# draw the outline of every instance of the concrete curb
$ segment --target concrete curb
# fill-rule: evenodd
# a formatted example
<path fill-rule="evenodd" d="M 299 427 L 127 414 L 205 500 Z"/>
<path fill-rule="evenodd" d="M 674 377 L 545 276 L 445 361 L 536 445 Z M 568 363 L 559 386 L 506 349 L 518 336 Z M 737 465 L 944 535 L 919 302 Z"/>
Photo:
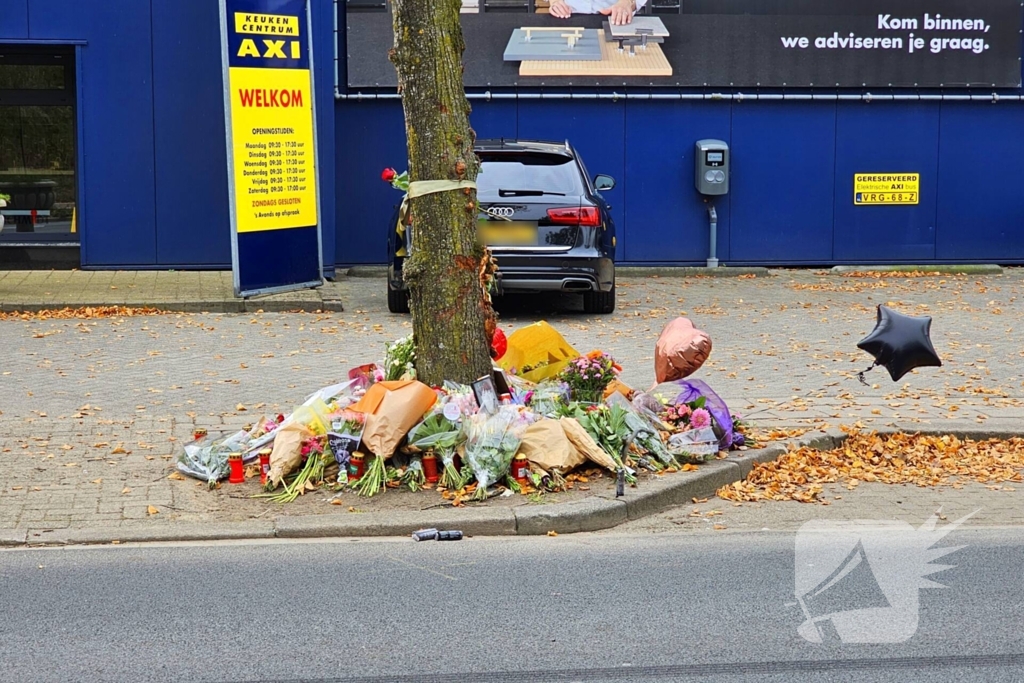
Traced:
<path fill-rule="evenodd" d="M 0 530 L 0 547 L 13 546 L 21 546 L 26 544 L 28 531 L 26 530 L 8 529 Z"/>
<path fill-rule="evenodd" d="M 582 500 L 548 505 L 528 505 L 512 508 L 440 508 L 417 511 L 280 516 L 273 520 L 203 527 L 194 523 L 174 522 L 158 527 L 119 527 L 50 531 L 0 530 L 0 546 L 18 546 L 255 539 L 405 536 L 420 528 L 458 529 L 468 536 L 544 535 L 552 531 L 561 534 L 603 530 L 714 494 L 718 489 L 744 479 L 757 463 L 771 462 L 789 450 L 805 447 L 822 450 L 840 447 L 848 437 L 842 430 L 831 428 L 823 432 L 811 432 L 801 437 L 746 451 L 704 464 L 697 471 L 664 475 L 627 492 L 621 498 L 600 494 Z M 901 432 L 934 435 L 952 435 L 971 440 L 1004 439 L 1022 436 L 1022 429 L 1008 420 L 1006 424 L 980 425 L 966 420 L 948 421 L 943 427 L 910 423 L 872 430 L 882 434 Z"/>
<path fill-rule="evenodd" d="M 942 275 L 956 274 L 975 275 L 1000 275 L 1004 272 L 1000 266 L 993 264 L 963 264 L 961 265 L 883 265 L 861 266 L 834 266 L 830 271 L 835 274 L 842 274 L 854 272 L 913 272 L 934 273 Z"/>
<path fill-rule="evenodd" d="M 402 536 L 422 528 L 461 529 L 465 535 L 516 535 L 516 519 L 511 508 L 498 509 L 472 508 L 462 509 L 443 508 L 434 510 L 367 513 L 349 513 L 338 515 L 281 516 L 274 520 L 277 538 L 359 537 Z"/>
<path fill-rule="evenodd" d="M 228 525 L 201 526 L 193 523 L 173 522 L 157 527 L 118 527 L 83 529 L 61 529 L 50 531 L 29 531 L 27 537 L 27 545 L 70 545 L 126 543 L 231 540 L 264 539 L 275 537 L 275 529 L 272 521 L 257 523 L 246 522 Z"/>

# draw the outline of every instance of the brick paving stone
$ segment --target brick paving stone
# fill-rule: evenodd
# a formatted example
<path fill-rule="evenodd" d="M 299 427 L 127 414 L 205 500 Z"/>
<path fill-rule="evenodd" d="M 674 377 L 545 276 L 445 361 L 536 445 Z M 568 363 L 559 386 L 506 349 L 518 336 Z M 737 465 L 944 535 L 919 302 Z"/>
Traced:
<path fill-rule="evenodd" d="M 343 378 L 350 367 L 381 358 L 385 341 L 410 333 L 410 317 L 387 313 L 384 279 L 343 278 L 322 288 L 320 295 L 343 301 L 343 313 L 174 314 L 120 319 L 0 321 L 4 362 L 0 368 L 0 529 L 43 528 L 48 515 L 79 528 L 95 525 L 238 522 L 259 516 L 323 511 L 323 497 L 279 509 L 226 489 L 211 493 L 198 482 L 171 480 L 172 456 L 197 426 L 216 432 L 233 431 L 262 415 L 289 411 L 315 389 Z M 506 332 L 545 318 L 583 353 L 597 347 L 611 352 L 624 366 L 623 381 L 640 389 L 653 384 L 653 345 L 663 326 L 676 315 L 687 315 L 714 339 L 714 353 L 698 376 L 708 381 L 738 414 L 763 427 L 819 427 L 860 422 L 864 426 L 938 427 L 953 418 L 980 426 L 1024 424 L 1024 347 L 1015 331 L 1021 327 L 1024 307 L 1019 306 L 1024 270 L 1008 268 L 1002 276 L 950 276 L 919 278 L 861 278 L 806 271 L 776 271 L 775 276 L 742 279 L 629 277 L 619 279 L 619 309 L 611 316 L 583 315 L 579 301 L 566 297 L 520 297 L 498 302 Z M 232 301 L 230 273 L 139 272 L 94 275 L 0 273 L 0 305 L 19 297 L 53 301 L 88 282 L 92 292 L 135 305 L 172 300 L 182 288 L 208 300 Z M 855 343 L 873 329 L 876 304 L 885 302 L 907 313 L 933 315 L 933 337 L 945 367 L 923 369 L 894 384 L 880 368 L 869 374 L 869 386 L 861 386 L 854 376 L 871 362 Z M 993 523 L 1021 521 L 1019 493 L 908 490 L 904 504 L 858 491 L 827 507 L 791 505 L 735 508 L 749 516 L 798 520 L 801 514 L 864 514 L 877 507 L 919 516 L 941 499 L 954 506 L 978 500 Z M 162 508 L 158 515 L 147 514 L 150 503 Z"/>

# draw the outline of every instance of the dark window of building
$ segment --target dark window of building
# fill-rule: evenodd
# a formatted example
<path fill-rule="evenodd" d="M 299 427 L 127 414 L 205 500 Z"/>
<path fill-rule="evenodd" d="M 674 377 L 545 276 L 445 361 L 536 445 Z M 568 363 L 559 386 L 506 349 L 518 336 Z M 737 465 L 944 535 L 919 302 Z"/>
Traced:
<path fill-rule="evenodd" d="M 21 242 L 77 242 L 77 145 L 74 53 L 69 49 L 8 47 L 0 46 L 0 194 L 7 197 L 5 207 L 0 207 L 5 222 L 0 234 L 0 243 Z"/>

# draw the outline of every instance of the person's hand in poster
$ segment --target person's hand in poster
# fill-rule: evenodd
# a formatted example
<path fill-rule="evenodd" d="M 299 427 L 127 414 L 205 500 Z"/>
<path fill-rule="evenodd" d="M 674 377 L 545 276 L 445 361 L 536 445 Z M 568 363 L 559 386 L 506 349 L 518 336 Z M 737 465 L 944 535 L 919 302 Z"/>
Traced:
<path fill-rule="evenodd" d="M 574 14 L 603 14 L 609 17 L 610 23 L 614 25 L 625 25 L 631 23 L 634 13 L 645 5 L 646 0 L 552 0 L 549 9 L 549 13 L 557 18 L 568 19 Z"/>

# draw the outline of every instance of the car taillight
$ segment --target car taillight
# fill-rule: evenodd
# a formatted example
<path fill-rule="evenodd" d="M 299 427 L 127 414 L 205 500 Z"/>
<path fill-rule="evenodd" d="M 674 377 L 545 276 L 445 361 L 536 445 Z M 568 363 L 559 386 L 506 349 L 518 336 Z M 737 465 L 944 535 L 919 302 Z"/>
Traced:
<path fill-rule="evenodd" d="M 547 213 L 550 221 L 555 224 L 574 225 L 589 227 L 596 227 L 600 226 L 600 211 L 595 207 L 567 207 L 563 208 L 558 208 L 548 209 Z"/>

